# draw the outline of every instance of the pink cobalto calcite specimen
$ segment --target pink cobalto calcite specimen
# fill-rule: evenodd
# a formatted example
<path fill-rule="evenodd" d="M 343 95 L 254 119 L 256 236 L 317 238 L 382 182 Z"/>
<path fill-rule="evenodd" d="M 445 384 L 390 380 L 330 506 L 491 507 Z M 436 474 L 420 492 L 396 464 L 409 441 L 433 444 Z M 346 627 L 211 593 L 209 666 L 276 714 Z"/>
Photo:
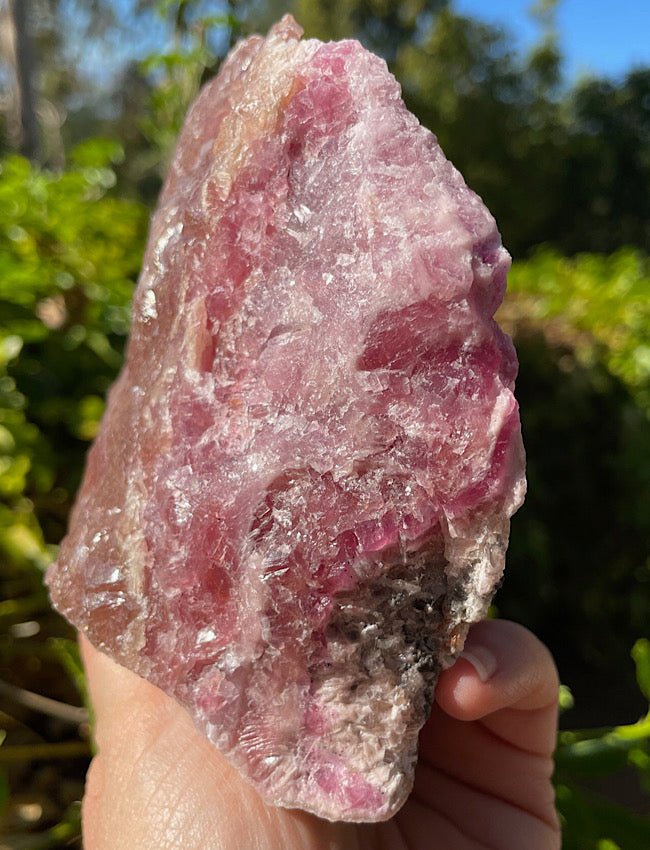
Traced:
<path fill-rule="evenodd" d="M 326 818 L 365 821 L 385 820 L 400 807 L 411 789 L 419 729 L 428 716 L 438 673 L 458 655 L 470 623 L 483 617 L 502 573 L 511 515 L 524 497 L 523 456 L 517 405 L 512 393 L 517 364 L 513 346 L 491 318 L 503 296 L 509 260 L 490 214 L 402 102 L 398 85 L 382 61 L 353 41 L 326 44 L 301 38 L 298 25 L 286 16 L 265 39 L 253 36 L 238 46 L 189 112 L 156 214 L 135 301 L 127 363 L 112 393 L 59 558 L 47 575 L 54 603 L 96 646 L 177 698 L 202 730 L 271 804 L 307 809 Z"/>

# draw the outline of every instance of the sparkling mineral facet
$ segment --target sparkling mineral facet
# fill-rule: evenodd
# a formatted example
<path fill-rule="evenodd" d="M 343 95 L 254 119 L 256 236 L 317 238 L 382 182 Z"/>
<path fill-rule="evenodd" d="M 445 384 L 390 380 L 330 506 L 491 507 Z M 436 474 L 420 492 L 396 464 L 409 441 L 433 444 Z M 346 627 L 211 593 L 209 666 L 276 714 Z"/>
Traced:
<path fill-rule="evenodd" d="M 517 366 L 513 347 L 491 318 L 502 298 L 509 261 L 491 216 L 404 104 L 385 63 L 354 42 L 300 41 L 301 30 L 288 16 L 264 39 L 255 36 L 238 45 L 189 113 L 153 223 L 135 304 L 127 362 L 113 390 L 59 558 L 47 575 L 54 603 L 95 645 L 181 701 L 200 728 L 270 803 L 309 810 L 329 819 L 384 820 L 402 805 L 411 787 L 419 730 L 428 715 L 438 674 L 460 650 L 469 624 L 483 617 L 502 574 L 510 516 L 524 498 L 523 451 L 513 385 Z"/>

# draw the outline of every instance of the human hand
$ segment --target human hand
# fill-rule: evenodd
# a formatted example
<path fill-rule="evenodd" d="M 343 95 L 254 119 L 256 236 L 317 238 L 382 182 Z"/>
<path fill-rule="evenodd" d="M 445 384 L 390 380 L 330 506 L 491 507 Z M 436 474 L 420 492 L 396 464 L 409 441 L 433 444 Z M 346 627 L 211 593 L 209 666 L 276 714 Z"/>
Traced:
<path fill-rule="evenodd" d="M 559 850 L 561 843 L 551 780 L 557 723 L 558 677 L 549 652 L 525 627 L 497 620 L 478 623 L 471 629 L 463 657 L 439 678 L 433 712 L 420 737 L 420 754 L 413 793 L 401 811 L 386 823 L 366 825 L 331 823 L 300 811 L 268 807 L 218 750 L 195 730 L 187 712 L 159 689 L 120 666 L 82 640 L 82 648 L 97 718 L 96 737 L 99 751 L 90 767 L 83 810 L 84 850 L 374 850 Z"/>

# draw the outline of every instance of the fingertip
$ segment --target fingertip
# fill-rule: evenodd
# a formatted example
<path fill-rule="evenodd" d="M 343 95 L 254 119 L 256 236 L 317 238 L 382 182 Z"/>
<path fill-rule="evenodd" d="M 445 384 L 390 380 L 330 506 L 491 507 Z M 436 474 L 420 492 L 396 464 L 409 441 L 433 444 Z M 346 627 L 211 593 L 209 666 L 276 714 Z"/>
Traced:
<path fill-rule="evenodd" d="M 524 711 L 530 711 L 545 707 L 557 700 L 559 681 L 555 664 L 548 650 L 540 640 L 523 626 L 508 621 L 492 620 L 475 624 L 469 632 L 463 652 L 453 667 L 442 674 L 437 686 L 436 699 L 441 708 L 452 717 L 462 720 L 475 720 L 506 707 Z"/>
<path fill-rule="evenodd" d="M 487 646 L 475 643 L 474 645 L 466 645 L 460 657 L 469 662 L 478 675 L 482 683 L 486 682 L 495 674 L 498 668 L 498 661 L 493 652 Z"/>
<path fill-rule="evenodd" d="M 451 669 L 442 672 L 436 688 L 436 701 L 445 713 L 458 720 L 472 720 L 476 719 L 484 714 L 485 693 L 484 682 L 481 675 L 472 662 L 464 656 L 460 656 Z"/>

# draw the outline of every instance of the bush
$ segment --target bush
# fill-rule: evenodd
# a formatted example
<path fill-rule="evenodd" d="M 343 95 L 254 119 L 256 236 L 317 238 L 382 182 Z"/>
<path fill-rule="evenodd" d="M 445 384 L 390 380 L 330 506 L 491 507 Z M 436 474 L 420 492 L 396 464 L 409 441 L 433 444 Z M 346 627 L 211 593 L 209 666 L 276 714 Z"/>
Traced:
<path fill-rule="evenodd" d="M 34 711 L 33 690 L 64 703 L 79 702 L 83 689 L 73 632 L 51 609 L 41 578 L 66 527 L 68 513 L 81 476 L 85 453 L 102 414 L 105 394 L 120 366 L 129 324 L 131 295 L 140 264 L 147 219 L 146 210 L 137 204 L 113 198 L 108 193 L 114 181 L 113 163 L 120 157 L 120 146 L 97 140 L 75 149 L 71 167 L 61 174 L 38 169 L 17 155 L 0 162 L 0 564 L 0 669 L 8 705 L 0 731 L 0 811 L 5 817 L 3 833 L 11 846 L 36 846 L 26 835 L 39 832 L 38 848 L 69 846 L 79 831 L 78 801 L 90 752 L 87 725 L 69 722 L 74 713 L 50 703 L 46 712 Z M 24 825 L 19 794 L 9 794 L 9 788 L 26 791 L 43 814 Z"/>
<path fill-rule="evenodd" d="M 85 451 L 97 428 L 102 413 L 105 393 L 117 374 L 130 321 L 130 301 L 141 258 L 147 219 L 146 209 L 135 203 L 114 198 L 107 194 L 115 179 L 111 164 L 120 157 L 120 146 L 101 140 L 82 145 L 73 152 L 73 167 L 60 174 L 37 169 L 24 159 L 14 156 L 2 162 L 0 186 L 0 257 L 0 494 L 4 500 L 0 519 L 0 552 L 13 564 L 29 563 L 42 568 L 65 530 L 68 509 L 80 479 Z"/>
<path fill-rule="evenodd" d="M 650 262 L 636 250 L 627 247 L 611 255 L 580 255 L 569 259 L 550 249 L 540 250 L 531 260 L 515 263 L 509 279 L 509 292 L 499 317 L 516 342 L 521 366 L 517 387 L 526 449 L 529 489 L 525 505 L 514 518 L 505 584 L 496 600 L 501 613 L 527 624 L 545 640 L 555 655 L 563 679 L 575 694 L 575 706 L 563 716 L 563 725 L 593 727 L 586 731 L 561 731 L 556 756 L 557 803 L 564 821 L 564 850 L 633 850 L 650 844 L 650 820 L 628 808 L 632 798 L 640 812 L 647 812 L 650 774 L 648 698 L 650 690 L 650 578 L 650 320 Z M 628 807 L 612 801 L 623 777 L 628 788 Z M 629 725 L 611 727 L 613 717 Z M 634 666 L 629 660 L 629 647 L 633 645 Z"/>

